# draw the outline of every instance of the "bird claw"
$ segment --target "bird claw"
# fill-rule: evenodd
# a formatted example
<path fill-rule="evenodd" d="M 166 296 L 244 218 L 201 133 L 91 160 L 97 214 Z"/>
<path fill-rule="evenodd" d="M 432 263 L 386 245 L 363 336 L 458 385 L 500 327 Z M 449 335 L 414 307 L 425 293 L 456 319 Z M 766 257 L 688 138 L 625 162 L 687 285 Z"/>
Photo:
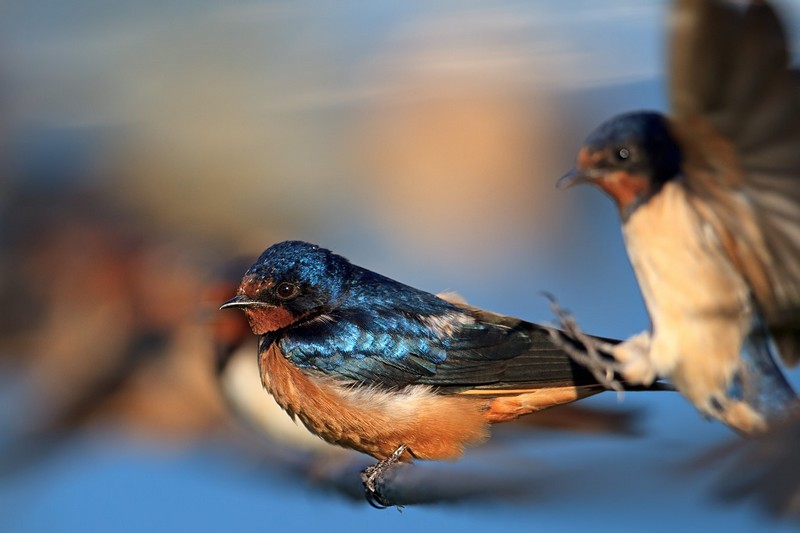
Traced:
<path fill-rule="evenodd" d="M 608 389 L 620 392 L 624 390 L 622 384 L 614 375 L 621 370 L 621 365 L 613 356 L 614 345 L 600 340 L 585 333 L 581 330 L 573 316 L 559 306 L 554 296 L 544 293 L 550 302 L 552 310 L 557 317 L 559 330 L 551 329 L 550 334 L 553 343 L 567 353 L 574 361 L 590 370 L 597 381 Z"/>
<path fill-rule="evenodd" d="M 402 456 L 407 449 L 407 445 L 401 445 L 388 457 L 363 470 L 360 475 L 364 488 L 366 500 L 373 507 L 379 509 L 385 509 L 393 505 L 384 499 L 380 492 L 379 485 L 383 480 L 384 474 L 395 465 L 399 463 Z"/>

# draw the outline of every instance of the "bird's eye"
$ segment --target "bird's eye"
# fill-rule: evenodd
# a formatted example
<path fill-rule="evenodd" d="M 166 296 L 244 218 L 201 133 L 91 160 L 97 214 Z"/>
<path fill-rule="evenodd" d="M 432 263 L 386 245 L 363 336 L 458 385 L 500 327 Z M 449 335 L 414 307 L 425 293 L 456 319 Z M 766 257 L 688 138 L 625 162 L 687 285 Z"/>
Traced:
<path fill-rule="evenodd" d="M 285 282 L 278 285 L 276 289 L 276 294 L 278 298 L 284 299 L 288 299 L 293 297 L 297 294 L 298 290 L 295 284 Z"/>
<path fill-rule="evenodd" d="M 614 153 L 615 157 L 618 161 L 622 161 L 627 160 L 630 156 L 630 151 L 626 148 L 621 148 L 616 151 L 615 155 Z"/>

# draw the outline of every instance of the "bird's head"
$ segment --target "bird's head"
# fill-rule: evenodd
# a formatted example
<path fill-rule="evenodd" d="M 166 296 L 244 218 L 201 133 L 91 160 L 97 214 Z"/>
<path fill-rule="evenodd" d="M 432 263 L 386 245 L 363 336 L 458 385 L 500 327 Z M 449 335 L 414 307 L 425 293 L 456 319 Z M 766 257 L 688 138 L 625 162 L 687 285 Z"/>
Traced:
<path fill-rule="evenodd" d="M 285 328 L 299 322 L 319 317 L 332 309 L 343 292 L 350 264 L 346 259 L 318 246 L 300 241 L 286 241 L 274 245 L 264 251 L 258 259 L 245 273 L 235 297 L 223 304 L 220 309 L 239 308 L 245 312 L 254 333 L 259 335 Z"/>
<path fill-rule="evenodd" d="M 681 151 L 670 130 L 667 120 L 663 115 L 653 112 L 635 112 L 617 116 L 603 123 L 588 136 L 578 155 L 576 167 L 559 180 L 558 187 L 562 188 L 581 183 L 589 183 L 595 185 L 608 194 L 616 203 L 623 217 L 627 216 L 639 205 L 658 192 L 665 183 L 680 173 Z"/>

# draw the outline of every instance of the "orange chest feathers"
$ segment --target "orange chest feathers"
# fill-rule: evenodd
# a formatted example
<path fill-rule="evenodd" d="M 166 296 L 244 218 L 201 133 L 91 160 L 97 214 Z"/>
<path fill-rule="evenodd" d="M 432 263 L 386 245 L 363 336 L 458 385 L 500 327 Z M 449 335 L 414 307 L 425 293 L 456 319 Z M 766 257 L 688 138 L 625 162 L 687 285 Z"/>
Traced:
<path fill-rule="evenodd" d="M 358 450 L 380 459 L 386 458 L 402 444 L 406 445 L 414 457 L 425 459 L 455 459 L 461 455 L 465 446 L 481 442 L 488 437 L 487 421 L 483 414 L 487 403 L 486 399 L 438 395 L 428 386 L 410 386 L 400 390 L 385 391 L 374 388 L 348 386 L 331 378 L 308 375 L 290 363 L 273 344 L 261 353 L 259 362 L 262 381 L 279 405 L 291 415 L 298 417 L 310 431 L 331 443 Z"/>

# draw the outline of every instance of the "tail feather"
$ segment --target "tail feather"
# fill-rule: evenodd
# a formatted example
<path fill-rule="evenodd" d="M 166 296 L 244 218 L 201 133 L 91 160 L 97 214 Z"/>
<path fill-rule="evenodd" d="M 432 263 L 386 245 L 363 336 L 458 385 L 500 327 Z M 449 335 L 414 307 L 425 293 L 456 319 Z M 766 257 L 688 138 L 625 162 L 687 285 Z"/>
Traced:
<path fill-rule="evenodd" d="M 748 337 L 745 348 L 742 353 L 742 361 L 743 377 L 733 381 L 731 393 L 738 393 L 745 402 L 761 413 L 770 421 L 784 417 L 787 411 L 787 407 L 797 400 L 797 395 L 776 362 L 778 357 L 771 339 L 764 328 L 759 326 L 757 330 Z"/>
<path fill-rule="evenodd" d="M 733 429 L 748 435 L 762 433 L 777 422 L 786 417 L 797 400 L 796 394 L 776 362 L 777 360 L 773 343 L 763 327 L 759 326 L 748 338 L 740 359 L 738 368 L 733 375 L 727 390 L 710 396 L 706 405 L 697 405 L 709 415 L 719 419 Z"/>

